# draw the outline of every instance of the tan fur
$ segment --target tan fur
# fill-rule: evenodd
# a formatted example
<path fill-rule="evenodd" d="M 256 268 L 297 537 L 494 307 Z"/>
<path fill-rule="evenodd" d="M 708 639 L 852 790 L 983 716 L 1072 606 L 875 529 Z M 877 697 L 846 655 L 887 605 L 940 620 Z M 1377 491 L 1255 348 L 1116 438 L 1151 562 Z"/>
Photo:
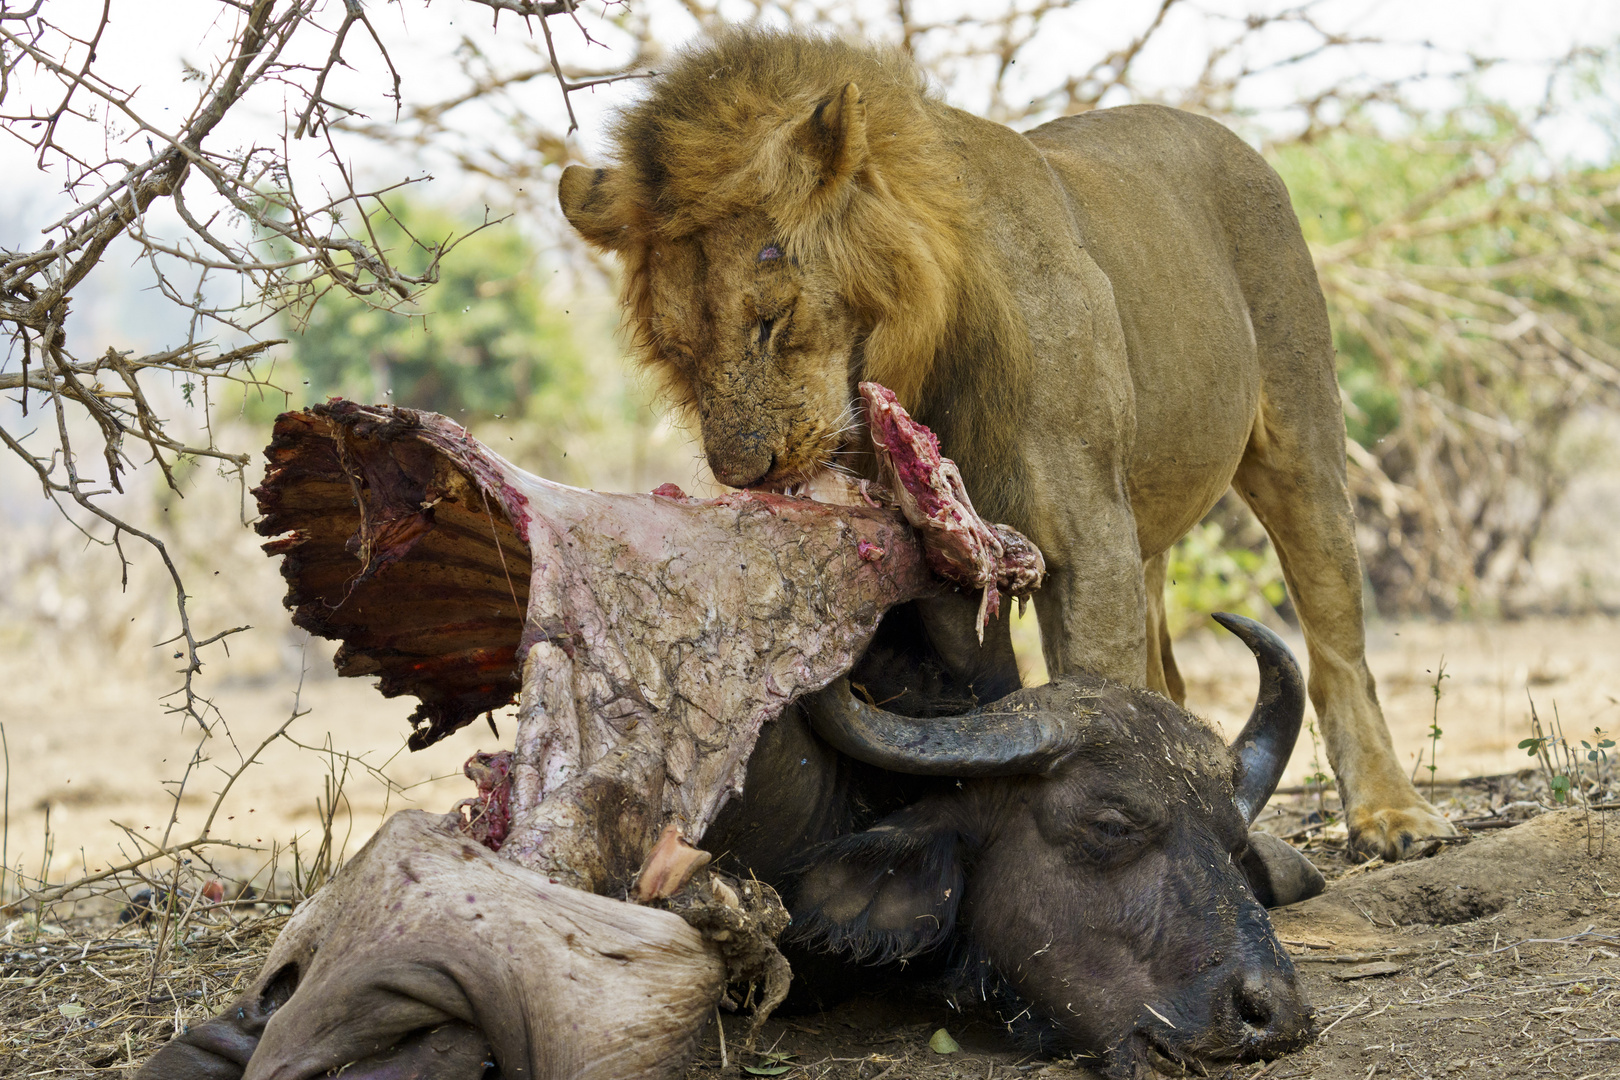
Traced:
<path fill-rule="evenodd" d="M 1358 557 L 1344 484 L 1344 438 L 1326 310 L 1283 184 L 1251 149 L 1212 121 L 1158 107 L 1127 107 L 1058 120 L 1023 135 L 942 104 L 903 55 L 795 33 L 735 29 L 684 54 L 614 126 L 615 165 L 603 170 L 567 169 L 559 191 L 564 213 L 586 238 L 623 259 L 625 309 L 637 348 L 677 401 L 697 414 L 715 477 L 734 485 L 788 486 L 831 466 L 870 468 L 849 410 L 856 379 L 888 384 L 958 461 L 979 510 L 1028 534 L 1045 552 L 1051 577 L 1036 602 L 1052 672 L 1081 669 L 1181 696 L 1162 611 L 1163 554 L 1233 484 L 1273 535 L 1307 635 L 1312 692 L 1358 844 L 1395 858 L 1418 837 L 1450 831 L 1398 767 L 1365 665 Z M 1004 621 L 978 646 L 971 636 L 972 599 L 949 596 L 923 606 L 933 642 L 984 693 L 1003 692 L 1016 677 Z"/>
<path fill-rule="evenodd" d="M 784 243 L 788 255 L 823 270 L 852 315 L 866 327 L 865 374 L 915 403 L 930 378 L 956 312 L 987 307 L 997 315 L 1014 308 L 1006 289 L 967 242 L 978 212 L 964 190 L 961 159 L 937 144 L 923 79 L 903 53 L 889 50 L 854 50 L 828 39 L 757 32 L 733 32 L 662 76 L 653 95 L 621 116 L 613 131 L 619 167 L 595 174 L 569 169 L 560 195 L 581 233 L 625 260 L 624 297 L 636 346 L 680 401 L 693 405 L 692 387 L 679 373 L 690 346 L 671 328 L 697 318 L 661 294 L 660 268 L 670 266 L 669 278 L 687 285 L 695 253 L 691 239 L 740 214 L 763 214 L 766 234 Z M 793 80 L 772 80 L 760 65 L 796 72 Z"/>

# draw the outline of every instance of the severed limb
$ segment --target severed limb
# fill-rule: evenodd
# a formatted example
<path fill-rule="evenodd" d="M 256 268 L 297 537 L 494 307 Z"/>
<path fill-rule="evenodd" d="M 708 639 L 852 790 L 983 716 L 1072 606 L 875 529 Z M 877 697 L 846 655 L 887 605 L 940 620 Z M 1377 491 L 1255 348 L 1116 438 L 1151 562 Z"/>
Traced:
<path fill-rule="evenodd" d="M 347 1077 L 480 1076 L 486 1058 L 514 1077 L 668 1077 L 678 1069 L 728 979 L 762 985 L 756 1025 L 785 994 L 789 969 L 772 942 L 787 920 L 774 891 L 703 870 L 708 855 L 694 846 L 730 794 L 739 790 L 760 728 L 797 696 L 822 687 L 852 666 L 890 606 L 957 586 L 1016 595 L 1039 582 L 1039 553 L 1015 534 L 986 526 L 931 473 L 950 466 L 919 428 L 889 401 L 883 422 L 916 438 L 890 450 L 930 494 L 899 501 L 870 488 L 837 504 L 751 490 L 699 501 L 668 485 L 649 495 L 602 494 L 556 484 L 517 470 L 443 416 L 337 401 L 278 418 L 259 501 L 267 552 L 280 556 L 296 624 L 344 643 L 335 660 L 342 674 L 379 676 L 382 693 L 418 696 L 411 746 L 425 746 L 516 697 L 520 711 L 514 747 L 468 760 L 477 795 L 448 817 L 401 813 L 288 926 L 260 977 L 236 1006 L 178 1039 L 146 1065 L 142 1080 L 304 1080 L 341 1068 Z"/>

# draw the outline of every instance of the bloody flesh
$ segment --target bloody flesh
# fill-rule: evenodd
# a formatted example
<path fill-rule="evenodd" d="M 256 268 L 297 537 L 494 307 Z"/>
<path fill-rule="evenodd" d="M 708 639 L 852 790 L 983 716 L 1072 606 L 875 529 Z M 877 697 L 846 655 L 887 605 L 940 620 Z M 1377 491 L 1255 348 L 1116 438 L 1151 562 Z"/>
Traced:
<path fill-rule="evenodd" d="M 1023 536 L 1005 526 L 984 522 L 974 510 L 956 463 L 942 455 L 938 439 L 930 429 L 911 418 L 891 391 L 877 383 L 863 382 L 858 386 L 866 406 L 868 425 L 880 467 L 908 521 L 920 531 L 929 567 L 943 578 L 983 590 L 977 629 L 981 642 L 988 619 L 999 614 L 1001 593 L 1024 596 L 1039 585 L 1046 571 L 1040 551 Z"/>

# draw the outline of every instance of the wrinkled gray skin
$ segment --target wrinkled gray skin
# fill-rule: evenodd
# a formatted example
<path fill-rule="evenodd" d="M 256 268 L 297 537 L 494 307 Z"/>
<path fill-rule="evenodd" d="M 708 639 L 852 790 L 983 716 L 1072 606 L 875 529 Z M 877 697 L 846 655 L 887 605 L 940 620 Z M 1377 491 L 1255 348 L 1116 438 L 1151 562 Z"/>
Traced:
<path fill-rule="evenodd" d="M 907 959 L 952 946 L 974 991 L 1010 992 L 1030 1006 L 1039 1048 L 1092 1055 L 1110 1076 L 1135 1077 L 1178 1063 L 1199 1066 L 1266 1059 L 1304 1046 L 1314 1034 L 1313 1016 L 1259 901 L 1291 902 L 1321 891 L 1322 876 L 1288 845 L 1250 839 L 1240 798 L 1262 806 L 1292 746 L 1304 698 L 1296 668 L 1270 679 L 1262 656 L 1262 699 L 1286 739 L 1268 748 L 1250 727 L 1230 751 L 1207 726 L 1155 693 L 1077 674 L 1015 693 L 980 711 L 987 746 L 1002 762 L 954 766 L 957 777 L 926 778 L 873 767 L 836 750 L 811 729 L 826 730 L 827 692 L 768 726 L 751 759 L 748 786 L 709 831 L 704 844 L 732 865 L 779 885 L 794 914 L 791 941 L 868 963 Z M 889 710 L 953 711 L 953 686 L 942 665 L 917 662 L 911 629 L 895 633 L 905 614 L 895 613 L 851 679 Z M 1008 746 L 1018 739 L 998 718 L 1032 716 L 1053 738 L 1009 763 Z M 876 977 L 795 958 L 795 971 L 834 986 L 855 987 Z M 921 761 L 943 741 L 936 718 L 929 735 L 899 749 L 920 759 L 913 772 L 938 772 L 942 763 Z M 889 750 L 860 748 L 869 762 Z M 799 991 L 826 1001 L 823 987 Z M 848 750 L 849 731 L 831 733 Z"/>
<path fill-rule="evenodd" d="M 670 912 L 589 894 L 556 883 L 467 839 L 458 816 L 405 811 L 394 814 L 334 880 L 299 906 L 279 936 L 259 974 L 221 1014 L 181 1032 L 139 1071 L 138 1080 L 311 1080 L 337 1074 L 353 1080 L 614 1080 L 678 1075 L 722 990 L 725 963 L 699 932 Z"/>

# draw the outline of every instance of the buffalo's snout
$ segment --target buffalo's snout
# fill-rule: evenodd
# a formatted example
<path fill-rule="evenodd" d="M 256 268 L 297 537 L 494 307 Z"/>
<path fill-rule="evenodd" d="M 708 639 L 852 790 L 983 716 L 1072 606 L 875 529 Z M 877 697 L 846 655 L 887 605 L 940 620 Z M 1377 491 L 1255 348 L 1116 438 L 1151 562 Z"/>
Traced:
<path fill-rule="evenodd" d="M 1263 911 L 1251 903 L 1240 917 L 1240 943 L 1230 969 L 1221 972 L 1212 1004 L 1211 1033 L 1225 1045 L 1210 1048 L 1219 1059 L 1247 1061 L 1272 1058 L 1307 1046 L 1316 1033 L 1315 1014 L 1301 987 L 1292 961 L 1281 951 Z"/>
<path fill-rule="evenodd" d="M 1264 970 L 1254 967 L 1235 973 L 1223 990 L 1230 1012 L 1230 1024 L 1220 1026 L 1232 1032 L 1238 1057 L 1243 1060 L 1267 1059 L 1302 1048 L 1315 1034 L 1315 1015 L 1300 989 L 1291 964 L 1286 970 L 1279 967 Z"/>
<path fill-rule="evenodd" d="M 1317 1035 L 1316 1019 L 1292 963 L 1275 938 L 1263 909 L 1250 900 L 1237 903 L 1234 919 L 1224 932 L 1208 926 L 1213 953 L 1225 959 L 1162 996 L 1158 1008 L 1146 1007 L 1136 1020 L 1141 1046 L 1169 1060 L 1155 1065 L 1161 1069 L 1179 1067 L 1200 1073 L 1210 1066 L 1269 1060 L 1307 1047 Z M 1125 1050 L 1109 1075 L 1140 1075 L 1141 1051 Z M 1233 901 L 1231 892 L 1216 885 L 1214 891 Z"/>

